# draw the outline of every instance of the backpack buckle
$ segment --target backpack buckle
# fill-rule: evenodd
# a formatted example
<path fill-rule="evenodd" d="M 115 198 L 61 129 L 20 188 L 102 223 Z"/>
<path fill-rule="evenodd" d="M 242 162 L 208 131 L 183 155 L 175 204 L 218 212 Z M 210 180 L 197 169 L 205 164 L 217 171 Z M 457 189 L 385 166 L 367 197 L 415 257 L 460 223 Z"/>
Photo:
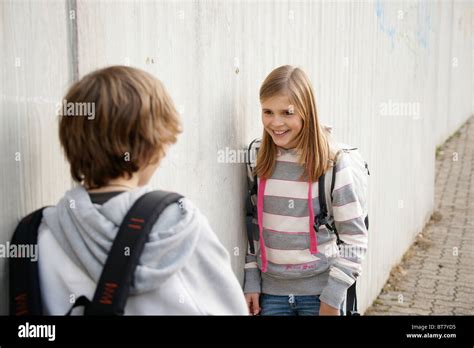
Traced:
<path fill-rule="evenodd" d="M 328 224 L 329 220 L 327 215 L 323 217 L 322 217 L 319 215 L 315 217 L 314 222 L 314 228 L 316 232 L 318 232 L 320 227 L 320 226 Z"/>

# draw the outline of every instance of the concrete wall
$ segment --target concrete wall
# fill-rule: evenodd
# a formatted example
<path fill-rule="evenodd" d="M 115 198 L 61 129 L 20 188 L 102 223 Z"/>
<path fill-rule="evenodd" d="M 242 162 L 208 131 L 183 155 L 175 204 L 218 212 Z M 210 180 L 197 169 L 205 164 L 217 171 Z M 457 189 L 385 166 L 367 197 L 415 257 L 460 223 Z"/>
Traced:
<path fill-rule="evenodd" d="M 0 159 L 0 218 L 3 222 L 0 244 L 9 239 L 20 217 L 41 206 L 55 203 L 72 184 L 57 138 L 56 103 L 60 101 L 70 82 L 96 68 L 117 64 L 128 64 L 150 71 L 164 82 L 182 114 L 184 132 L 151 182 L 155 187 L 179 191 L 192 199 L 208 217 L 211 225 L 231 254 L 234 272 L 242 281 L 245 244 L 243 205 L 245 181 L 243 164 L 218 163 L 218 150 L 241 149 L 261 133 L 258 94 L 260 83 L 273 68 L 283 64 L 299 65 L 310 75 L 314 85 L 320 118 L 335 127 L 335 134 L 341 141 L 359 146 L 371 168 L 369 251 L 359 285 L 360 306 L 363 311 L 378 294 L 392 266 L 397 263 L 433 210 L 435 149 L 474 112 L 472 81 L 474 77 L 473 32 L 474 4 L 466 1 L 369 1 L 365 2 L 203 1 L 71 1 L 0 1 L 1 30 L 0 34 L 1 92 L 0 142 L 4 152 Z M 0 260 L 0 313 L 6 314 L 7 273 L 5 260 Z"/>

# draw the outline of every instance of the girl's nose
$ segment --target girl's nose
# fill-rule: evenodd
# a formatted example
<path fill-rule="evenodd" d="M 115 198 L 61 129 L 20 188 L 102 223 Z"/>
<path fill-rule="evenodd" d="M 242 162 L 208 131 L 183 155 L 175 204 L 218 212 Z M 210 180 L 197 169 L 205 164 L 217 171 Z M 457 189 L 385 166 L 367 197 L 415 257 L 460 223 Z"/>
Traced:
<path fill-rule="evenodd" d="M 275 116 L 271 123 L 271 126 L 274 127 L 282 126 L 286 123 L 284 123 L 284 119 L 280 116 Z"/>

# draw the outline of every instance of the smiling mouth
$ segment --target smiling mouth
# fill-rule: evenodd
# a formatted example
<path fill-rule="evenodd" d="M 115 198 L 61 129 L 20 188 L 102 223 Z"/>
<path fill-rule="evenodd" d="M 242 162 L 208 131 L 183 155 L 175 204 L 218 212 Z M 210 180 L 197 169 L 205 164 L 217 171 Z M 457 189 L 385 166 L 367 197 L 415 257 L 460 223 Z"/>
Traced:
<path fill-rule="evenodd" d="M 273 134 L 279 136 L 285 135 L 285 134 L 289 132 L 289 130 L 283 131 L 278 131 L 272 130 Z"/>

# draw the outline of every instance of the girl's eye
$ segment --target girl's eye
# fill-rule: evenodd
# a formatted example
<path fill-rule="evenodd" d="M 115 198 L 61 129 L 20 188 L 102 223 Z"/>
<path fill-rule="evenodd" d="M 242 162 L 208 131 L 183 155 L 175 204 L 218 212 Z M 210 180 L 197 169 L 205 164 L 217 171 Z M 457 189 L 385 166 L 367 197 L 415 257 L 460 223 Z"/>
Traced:
<path fill-rule="evenodd" d="M 286 111 L 285 114 L 288 115 L 292 115 L 295 113 L 288 111 Z"/>
<path fill-rule="evenodd" d="M 268 114 L 266 115 L 271 114 L 271 111 L 267 110 L 266 110 L 265 109 L 264 114 Z"/>

